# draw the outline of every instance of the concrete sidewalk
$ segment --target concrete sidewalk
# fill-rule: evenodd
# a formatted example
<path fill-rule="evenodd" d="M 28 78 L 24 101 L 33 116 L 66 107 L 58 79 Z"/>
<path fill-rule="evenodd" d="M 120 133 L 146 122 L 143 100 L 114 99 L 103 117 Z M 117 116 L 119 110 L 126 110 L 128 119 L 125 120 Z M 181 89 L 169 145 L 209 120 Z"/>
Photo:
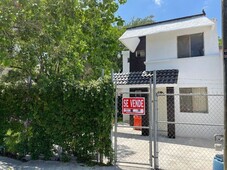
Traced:
<path fill-rule="evenodd" d="M 25 170 L 75 170 L 73 169 L 83 170 L 98 169 L 103 170 L 101 169 L 106 169 L 106 167 L 90 167 L 78 163 L 74 161 L 65 163 L 57 161 L 52 161 L 34 160 L 26 162 L 23 162 L 5 157 L 0 157 L 0 169 L 3 170 Z M 109 169 L 115 169 L 115 167 L 107 167 Z"/>
<path fill-rule="evenodd" d="M 33 161 L 23 162 L 9 158 L 0 156 L 0 170 L 148 170 L 148 168 L 132 166 L 133 165 L 119 165 L 115 167 L 116 166 L 105 166 L 101 167 L 99 166 L 89 167 L 85 165 L 77 163 L 76 161 L 69 162 L 65 163 L 57 161 L 49 161 L 37 160 Z"/>

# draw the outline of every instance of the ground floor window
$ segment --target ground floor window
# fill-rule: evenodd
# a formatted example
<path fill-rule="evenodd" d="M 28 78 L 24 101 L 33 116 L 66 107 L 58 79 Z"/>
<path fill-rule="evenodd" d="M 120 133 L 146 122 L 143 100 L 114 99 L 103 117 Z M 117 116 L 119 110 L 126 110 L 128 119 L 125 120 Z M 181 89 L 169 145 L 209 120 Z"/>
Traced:
<path fill-rule="evenodd" d="M 183 112 L 188 112 L 195 113 L 193 112 L 200 113 L 208 113 L 208 102 L 207 89 L 206 87 L 202 87 L 196 88 L 192 87 L 194 88 L 180 88 L 179 90 L 181 95 L 180 96 L 180 111 Z"/>

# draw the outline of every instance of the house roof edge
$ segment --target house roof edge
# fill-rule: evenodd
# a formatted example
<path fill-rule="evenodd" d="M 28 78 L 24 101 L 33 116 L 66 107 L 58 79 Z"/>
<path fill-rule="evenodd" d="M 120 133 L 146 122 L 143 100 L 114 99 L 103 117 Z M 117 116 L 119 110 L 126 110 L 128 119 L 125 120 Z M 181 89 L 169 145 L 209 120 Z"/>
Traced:
<path fill-rule="evenodd" d="M 147 24 L 136 26 L 135 26 L 125 29 L 128 30 L 141 27 L 149 26 L 156 25 L 164 23 L 173 22 L 171 21 L 176 21 L 180 20 L 193 18 L 197 17 L 206 16 L 206 14 L 204 10 L 203 10 L 201 14 L 192 15 L 178 18 L 176 18 L 168 20 L 161 21 L 148 24 Z"/>

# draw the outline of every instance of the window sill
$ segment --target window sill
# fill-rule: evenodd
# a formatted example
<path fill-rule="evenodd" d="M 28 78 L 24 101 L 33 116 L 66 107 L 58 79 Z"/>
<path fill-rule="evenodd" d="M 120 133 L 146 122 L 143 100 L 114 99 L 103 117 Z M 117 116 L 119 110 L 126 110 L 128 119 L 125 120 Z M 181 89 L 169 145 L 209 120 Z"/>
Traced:
<path fill-rule="evenodd" d="M 185 114 L 208 114 L 210 112 L 180 112 L 178 113 Z"/>
<path fill-rule="evenodd" d="M 218 54 L 216 55 L 209 55 L 192 57 L 178 58 L 173 58 L 161 59 L 155 58 L 157 59 L 149 60 L 144 62 L 145 66 L 147 64 L 158 63 L 167 62 L 178 61 L 182 61 L 196 59 L 215 58 L 222 57 Z"/>
<path fill-rule="evenodd" d="M 191 58 L 204 57 L 206 56 L 204 55 L 200 55 L 202 56 L 196 56 L 184 57 L 177 57 L 177 59 L 180 59 Z"/>

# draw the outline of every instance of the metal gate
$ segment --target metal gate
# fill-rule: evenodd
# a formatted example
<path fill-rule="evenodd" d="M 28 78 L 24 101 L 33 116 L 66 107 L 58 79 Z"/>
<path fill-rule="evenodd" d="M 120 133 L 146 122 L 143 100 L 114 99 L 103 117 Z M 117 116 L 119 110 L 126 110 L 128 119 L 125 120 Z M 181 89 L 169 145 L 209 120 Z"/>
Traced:
<path fill-rule="evenodd" d="M 157 124 L 153 123 L 156 121 L 157 117 L 153 114 L 156 109 L 157 103 L 151 101 L 157 101 L 157 96 L 152 94 L 156 94 L 151 90 L 155 90 L 155 83 L 152 86 L 150 78 L 150 86 L 146 88 L 131 88 L 127 91 L 118 91 L 118 88 L 116 92 L 115 103 L 115 108 L 116 112 L 115 113 L 114 134 L 113 140 L 114 148 L 115 164 L 123 163 L 130 164 L 134 164 L 142 166 L 143 165 L 150 168 L 156 167 L 157 169 L 158 165 L 157 134 Z M 136 115 L 122 115 L 122 97 L 145 97 L 145 115 L 140 116 Z M 157 82 L 155 80 L 155 76 L 153 76 L 153 82 Z M 156 72 L 152 73 L 155 75 Z"/>
<path fill-rule="evenodd" d="M 151 129 L 150 116 L 149 112 L 150 108 L 148 100 L 149 96 L 149 92 L 139 92 L 139 88 L 133 92 L 123 92 L 117 93 L 116 98 L 116 111 L 115 115 L 114 136 L 114 140 L 115 162 L 118 163 L 127 163 L 132 164 L 145 165 L 150 166 L 152 158 L 150 154 L 152 150 L 152 135 L 149 135 L 153 132 L 149 129 Z M 126 115 L 122 115 L 122 97 L 131 97 L 136 96 L 145 97 L 145 115 L 141 116 Z"/>
<path fill-rule="evenodd" d="M 130 90 L 124 89 L 120 91 L 117 88 L 115 100 L 115 118 L 113 130 L 114 133 L 113 138 L 114 158 L 115 164 L 119 164 L 123 163 L 130 164 L 135 164 L 140 166 L 144 166 L 155 169 L 168 169 L 179 170 L 186 169 L 190 170 L 197 169 L 212 169 L 214 156 L 217 154 L 222 154 L 223 134 L 224 127 L 223 123 L 224 117 L 224 95 L 216 94 L 210 94 L 204 93 L 204 89 L 201 88 L 202 94 L 198 89 L 192 88 L 156 87 L 156 72 L 154 71 L 152 76 L 153 80 L 153 84 L 150 83 L 150 86 L 145 88 L 131 88 Z M 146 104 L 145 107 L 145 115 L 141 116 L 126 115 L 122 115 L 122 97 L 145 97 Z M 174 92 L 174 89 L 178 89 L 178 93 Z M 214 145 L 218 149 L 215 151 Z"/>

